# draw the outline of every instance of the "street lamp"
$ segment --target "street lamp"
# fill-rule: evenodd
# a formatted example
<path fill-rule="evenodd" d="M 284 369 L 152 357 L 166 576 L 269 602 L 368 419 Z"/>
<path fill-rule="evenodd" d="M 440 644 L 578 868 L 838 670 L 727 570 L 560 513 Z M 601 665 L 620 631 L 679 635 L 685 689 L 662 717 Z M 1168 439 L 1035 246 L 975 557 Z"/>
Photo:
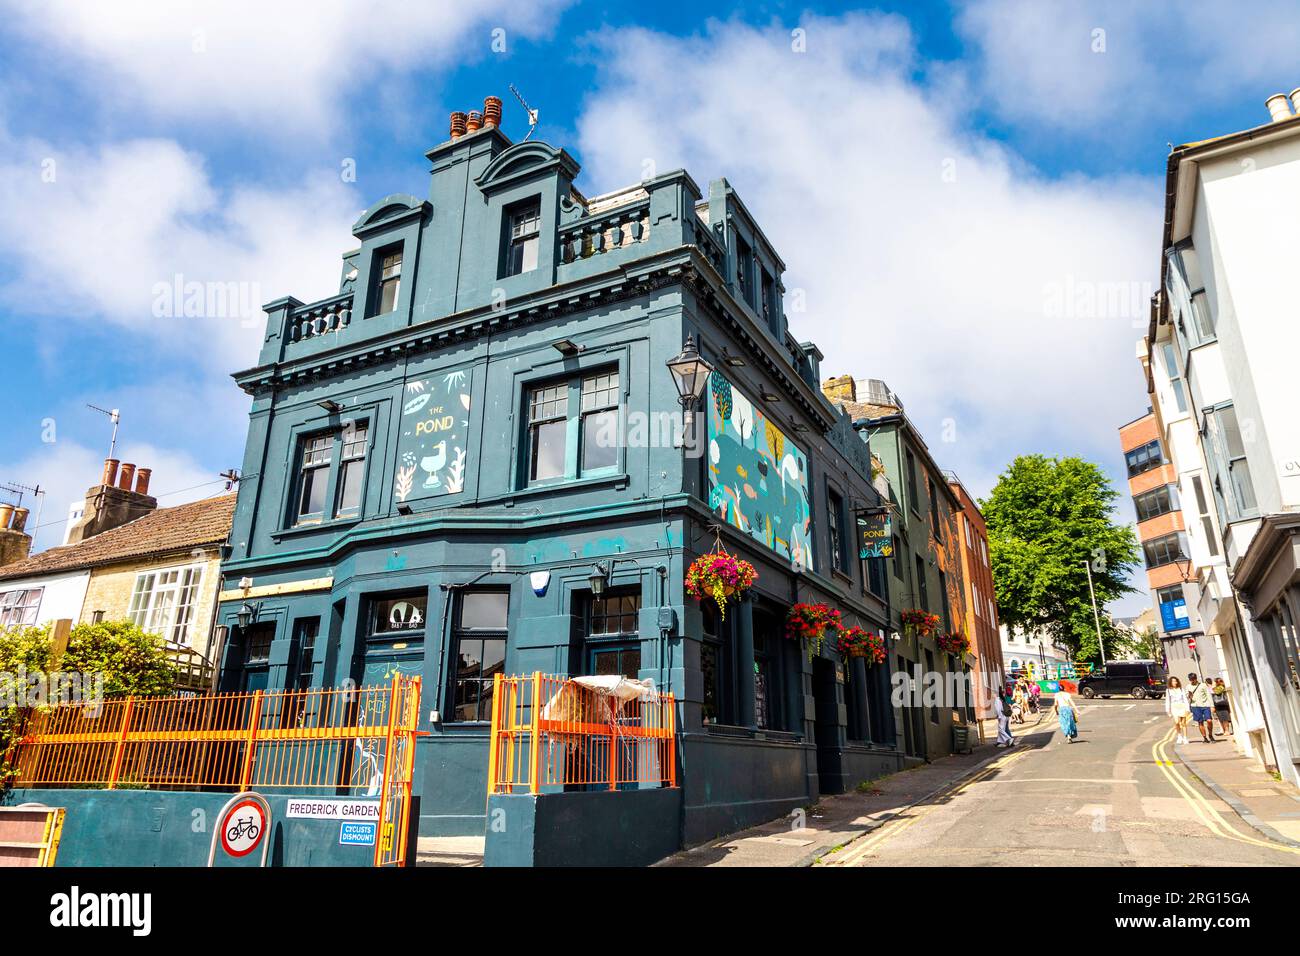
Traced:
<path fill-rule="evenodd" d="M 688 335 L 682 352 L 665 362 L 673 377 L 683 411 L 684 432 L 690 434 L 693 429 L 695 404 L 703 394 L 709 374 L 713 371 L 712 366 L 702 358 L 697 349 L 692 335 Z"/>

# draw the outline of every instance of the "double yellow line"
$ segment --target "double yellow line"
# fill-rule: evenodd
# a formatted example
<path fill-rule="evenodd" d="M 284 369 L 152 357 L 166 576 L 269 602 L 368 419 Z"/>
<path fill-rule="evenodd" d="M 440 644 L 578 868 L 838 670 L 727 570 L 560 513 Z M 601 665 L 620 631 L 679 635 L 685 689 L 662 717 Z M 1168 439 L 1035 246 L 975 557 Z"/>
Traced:
<path fill-rule="evenodd" d="M 1152 752 L 1156 764 L 1174 787 L 1191 805 L 1204 824 L 1216 835 L 1242 843 L 1300 855 L 1300 849 L 1256 838 L 1240 832 L 1204 797 L 1173 769 L 1173 762 L 1165 748 L 1173 740 L 1175 733 L 1171 730 L 1153 745 Z"/>
<path fill-rule="evenodd" d="M 1023 756 L 1028 751 L 1021 750 L 1001 756 L 967 778 L 934 794 L 911 808 L 914 812 L 906 818 L 896 817 L 883 824 L 875 833 L 848 847 L 843 854 L 839 854 L 827 861 L 825 865 L 842 866 L 855 866 L 881 843 L 896 836 L 936 808 L 938 799 L 947 796 L 957 796 L 967 789 Z"/>

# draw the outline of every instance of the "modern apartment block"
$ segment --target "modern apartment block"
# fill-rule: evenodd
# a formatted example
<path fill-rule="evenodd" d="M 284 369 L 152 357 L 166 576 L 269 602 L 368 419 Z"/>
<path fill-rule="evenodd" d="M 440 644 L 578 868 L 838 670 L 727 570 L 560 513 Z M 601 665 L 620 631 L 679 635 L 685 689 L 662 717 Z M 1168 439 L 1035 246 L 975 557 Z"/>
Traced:
<path fill-rule="evenodd" d="M 1200 561 L 1208 563 L 1216 548 L 1213 534 L 1207 538 L 1202 529 L 1189 536 L 1182 504 L 1185 499 L 1196 505 L 1206 500 L 1203 476 L 1194 472 L 1181 479 L 1172 456 L 1167 451 L 1159 420 L 1153 409 L 1119 429 L 1129 486 L 1137 518 L 1137 533 L 1146 570 L 1147 583 L 1156 610 L 1165 663 L 1170 673 L 1185 681 L 1189 672 L 1217 676 L 1223 671 L 1216 642 L 1207 639 L 1198 610 L 1200 592 L 1196 571 Z M 1183 419 L 1170 424 L 1170 437 L 1184 443 L 1190 439 Z M 1186 499 L 1182 490 L 1184 482 L 1188 487 Z"/>
<path fill-rule="evenodd" d="M 1300 784 L 1300 481 L 1300 424 L 1294 388 L 1296 355 L 1300 354 L 1300 326 L 1295 317 L 1294 253 L 1300 233 L 1300 120 L 1291 109 L 1300 105 L 1279 94 L 1268 99 L 1271 122 L 1248 130 L 1175 148 L 1168 158 L 1162 261 L 1163 290 L 1156 298 L 1141 356 L 1158 427 L 1177 462 L 1187 534 L 1205 539 L 1204 554 L 1193 554 L 1199 616 L 1206 633 L 1220 639 L 1233 689 L 1239 744 Z"/>

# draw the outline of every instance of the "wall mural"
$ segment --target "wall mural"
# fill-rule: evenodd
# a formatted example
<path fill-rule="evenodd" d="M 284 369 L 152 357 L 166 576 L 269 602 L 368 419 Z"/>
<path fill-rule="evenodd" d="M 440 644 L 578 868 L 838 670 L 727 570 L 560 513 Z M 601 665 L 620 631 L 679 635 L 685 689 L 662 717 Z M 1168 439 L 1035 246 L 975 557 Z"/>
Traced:
<path fill-rule="evenodd" d="M 470 412 L 472 369 L 458 369 L 407 382 L 404 390 L 394 494 L 396 501 L 400 502 L 462 492 L 465 483 Z"/>
<path fill-rule="evenodd" d="M 813 568 L 807 456 L 717 371 L 710 374 L 708 396 L 709 477 L 710 507 L 720 518 L 803 567 Z"/>

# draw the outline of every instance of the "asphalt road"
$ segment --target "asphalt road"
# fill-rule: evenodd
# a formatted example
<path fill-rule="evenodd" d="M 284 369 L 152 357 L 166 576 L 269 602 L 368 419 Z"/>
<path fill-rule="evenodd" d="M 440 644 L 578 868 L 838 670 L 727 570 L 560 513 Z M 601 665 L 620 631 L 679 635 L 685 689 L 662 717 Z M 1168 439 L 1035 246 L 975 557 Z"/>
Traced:
<path fill-rule="evenodd" d="M 844 848 L 836 857 L 836 865 L 870 866 L 941 865 L 1071 865 L 1075 866 L 1300 865 L 1300 851 L 1269 843 L 1187 772 L 1164 739 L 1170 730 L 1162 702 L 1117 699 L 1081 701 L 1079 739 L 1068 744 L 1059 732 L 1055 718 L 1045 712 L 1038 723 L 1013 728 L 1019 741 L 971 778 Z M 1216 744 L 1192 743 L 1193 747 L 1231 747 L 1227 740 Z"/>

